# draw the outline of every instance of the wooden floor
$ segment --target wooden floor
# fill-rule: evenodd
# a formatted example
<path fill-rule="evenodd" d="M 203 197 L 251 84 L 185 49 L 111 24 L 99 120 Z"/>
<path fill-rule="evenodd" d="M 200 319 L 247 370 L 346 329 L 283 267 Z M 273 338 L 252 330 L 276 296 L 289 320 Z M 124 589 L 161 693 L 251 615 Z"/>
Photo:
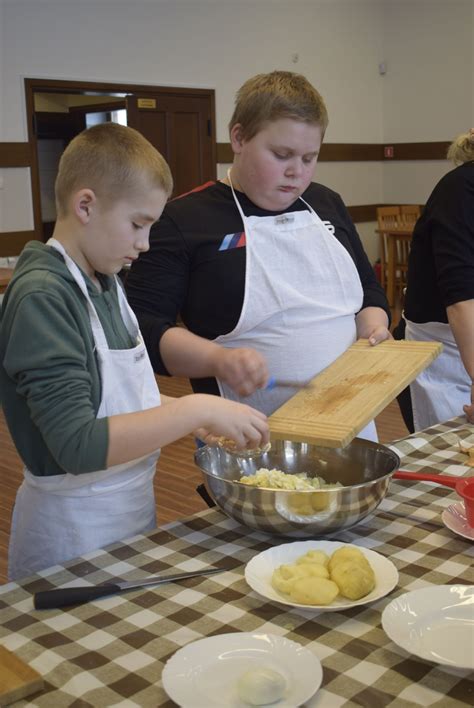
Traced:
<path fill-rule="evenodd" d="M 189 435 L 181 440 L 164 448 L 158 463 L 155 485 L 157 503 L 158 523 L 162 524 L 180 517 L 189 515 L 208 507 L 195 490 L 202 481 L 200 472 L 193 463 L 193 456 L 195 445 L 193 436 Z M 11 513 L 17 489 L 22 479 L 22 465 L 11 440 L 1 409 L 0 410 L 0 447 L 1 451 L 0 474 L 0 584 L 7 581 L 7 554 Z M 406 436 L 408 432 L 401 417 L 396 400 L 375 419 L 380 442 L 387 442 Z M 175 378 L 171 379 L 158 377 L 160 390 L 164 395 L 178 396 L 191 392 L 188 380 Z"/>

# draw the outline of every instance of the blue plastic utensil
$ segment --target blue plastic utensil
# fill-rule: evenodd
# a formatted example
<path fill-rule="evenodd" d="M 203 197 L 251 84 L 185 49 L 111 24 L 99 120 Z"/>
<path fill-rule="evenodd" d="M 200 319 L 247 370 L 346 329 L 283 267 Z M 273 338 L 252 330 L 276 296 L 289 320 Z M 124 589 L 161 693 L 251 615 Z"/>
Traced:
<path fill-rule="evenodd" d="M 266 390 L 271 390 L 277 387 L 288 387 L 297 389 L 308 388 L 311 386 L 311 382 L 307 383 L 298 382 L 298 381 L 276 379 L 273 375 L 269 380 L 266 386 Z"/>

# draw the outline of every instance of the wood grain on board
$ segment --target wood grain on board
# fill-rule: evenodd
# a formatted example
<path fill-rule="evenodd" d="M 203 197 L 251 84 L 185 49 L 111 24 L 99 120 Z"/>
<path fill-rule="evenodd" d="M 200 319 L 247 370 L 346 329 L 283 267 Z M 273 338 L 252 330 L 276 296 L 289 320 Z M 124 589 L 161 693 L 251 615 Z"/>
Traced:
<path fill-rule="evenodd" d="M 284 439 L 330 447 L 344 447 L 381 411 L 441 353 L 442 345 L 436 342 L 424 342 L 388 340 L 375 346 L 369 345 L 368 340 L 360 339 L 333 363 L 311 381 L 310 386 L 301 390 L 270 416 L 271 438 Z"/>

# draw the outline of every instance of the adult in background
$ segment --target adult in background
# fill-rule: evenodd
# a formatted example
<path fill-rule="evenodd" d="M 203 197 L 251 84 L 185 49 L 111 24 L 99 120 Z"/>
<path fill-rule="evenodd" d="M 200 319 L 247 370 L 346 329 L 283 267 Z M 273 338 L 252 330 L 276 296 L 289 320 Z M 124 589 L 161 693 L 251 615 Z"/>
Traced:
<path fill-rule="evenodd" d="M 443 342 L 443 353 L 410 385 L 415 431 L 465 413 L 469 422 L 474 422 L 474 129 L 467 133 L 459 135 L 450 146 L 447 156 L 458 166 L 443 177 L 435 187 L 414 230 L 409 262 L 404 316 L 406 320 L 406 339 Z"/>
<path fill-rule="evenodd" d="M 303 75 L 277 70 L 248 79 L 237 93 L 235 108 L 229 127 L 234 160 L 227 176 L 168 203 L 159 222 L 152 227 L 150 249 L 135 262 L 127 279 L 128 299 L 137 314 L 155 372 L 190 377 L 194 391 L 212 393 L 236 400 L 243 400 L 269 415 L 296 392 L 284 387 L 266 388 L 270 377 L 306 382 L 328 366 L 360 336 L 375 344 L 389 337 L 389 307 L 346 208 L 338 194 L 312 180 L 328 119 L 324 100 Z M 360 436 L 377 439 L 373 422 Z M 186 328 L 175 325 L 179 314 Z"/>

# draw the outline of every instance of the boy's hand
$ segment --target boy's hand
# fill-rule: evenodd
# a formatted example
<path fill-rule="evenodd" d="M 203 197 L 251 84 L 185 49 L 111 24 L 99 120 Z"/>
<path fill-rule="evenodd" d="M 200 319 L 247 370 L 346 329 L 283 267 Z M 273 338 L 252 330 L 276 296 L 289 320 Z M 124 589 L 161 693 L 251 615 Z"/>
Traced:
<path fill-rule="evenodd" d="M 207 420 L 205 426 L 195 431 L 195 436 L 208 444 L 212 444 L 216 438 L 224 437 L 235 441 L 237 449 L 254 448 L 264 446 L 269 440 L 269 428 L 267 418 L 264 414 L 249 406 L 215 396 L 206 396 L 206 414 Z"/>
<path fill-rule="evenodd" d="M 472 383 L 471 386 L 471 404 L 469 405 L 464 405 L 463 408 L 464 412 L 466 415 L 467 422 L 474 424 L 474 383 Z"/>
<path fill-rule="evenodd" d="M 265 357 L 254 349 L 246 348 L 228 349 L 224 347 L 220 347 L 215 359 L 215 376 L 229 386 L 240 396 L 248 396 L 258 389 L 264 387 L 269 378 L 269 374 Z"/>
<path fill-rule="evenodd" d="M 357 314 L 355 319 L 356 321 L 357 339 L 368 339 L 370 345 L 374 346 L 381 342 L 393 338 L 388 328 L 389 324 L 388 316 L 382 308 L 376 307 L 366 307 Z"/>
<path fill-rule="evenodd" d="M 394 338 L 390 332 L 387 327 L 379 325 L 379 326 L 374 327 L 374 329 L 367 334 L 366 337 L 368 340 L 370 345 L 375 346 L 381 342 Z"/>

